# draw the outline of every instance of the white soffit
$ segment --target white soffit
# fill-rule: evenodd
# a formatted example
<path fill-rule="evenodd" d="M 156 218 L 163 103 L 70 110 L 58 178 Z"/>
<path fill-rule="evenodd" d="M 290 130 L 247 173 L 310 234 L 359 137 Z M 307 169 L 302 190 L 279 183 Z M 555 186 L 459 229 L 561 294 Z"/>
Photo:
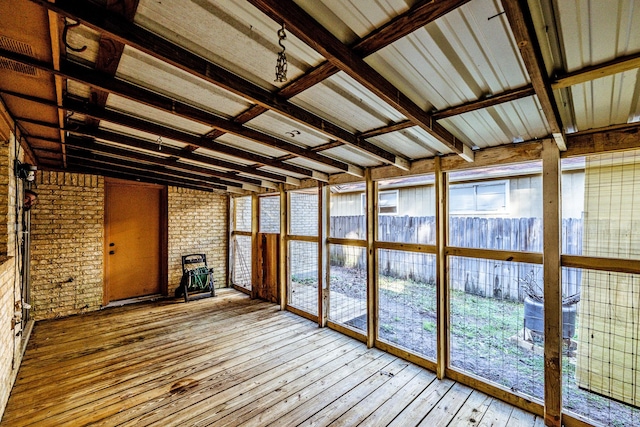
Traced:
<path fill-rule="evenodd" d="M 473 111 L 439 121 L 440 123 L 457 137 L 473 146 L 484 148 L 515 142 L 521 142 L 545 137 L 551 133 L 542 115 L 541 108 L 536 97 L 528 97 L 513 102 L 501 104 L 481 110 Z"/>
<path fill-rule="evenodd" d="M 529 79 L 515 42 L 499 3 L 491 0 L 474 0 L 366 58 L 367 62 L 424 110 L 435 108 L 439 110 L 526 85 Z"/>
<path fill-rule="evenodd" d="M 316 130 L 273 111 L 268 111 L 255 118 L 245 124 L 246 126 L 300 146 L 309 147 L 314 147 L 328 143 L 330 140 L 327 136 Z"/>
<path fill-rule="evenodd" d="M 291 102 L 316 114 L 321 116 L 351 132 L 362 132 L 384 126 L 396 121 L 405 120 L 404 116 L 379 98 L 370 91 L 343 72 L 340 72 L 305 91 L 291 99 Z"/>
<path fill-rule="evenodd" d="M 222 143 L 234 147 L 253 153 L 274 158 L 289 154 L 282 150 L 272 147 L 238 136 L 230 134 L 224 134 L 216 139 L 216 142 Z"/>
<path fill-rule="evenodd" d="M 107 107 L 144 119 L 167 126 L 201 135 L 205 134 L 212 129 L 207 126 L 161 110 L 139 103 L 135 101 L 112 94 L 107 101 Z"/>
<path fill-rule="evenodd" d="M 233 117 L 248 109 L 252 104 L 238 96 L 202 79 L 135 49 L 125 46 L 118 68 L 116 76 L 149 89 L 197 107 L 228 118 Z"/>
<path fill-rule="evenodd" d="M 233 72 L 266 89 L 272 90 L 284 84 L 274 82 L 277 54 L 280 50 L 278 34 L 279 25 L 247 2 L 242 1 L 212 0 L 172 1 L 140 0 L 135 19 L 137 24 Z M 288 62 L 288 79 L 299 77 L 306 70 L 321 63 L 324 59 L 312 49 L 288 32 L 285 43 Z"/>

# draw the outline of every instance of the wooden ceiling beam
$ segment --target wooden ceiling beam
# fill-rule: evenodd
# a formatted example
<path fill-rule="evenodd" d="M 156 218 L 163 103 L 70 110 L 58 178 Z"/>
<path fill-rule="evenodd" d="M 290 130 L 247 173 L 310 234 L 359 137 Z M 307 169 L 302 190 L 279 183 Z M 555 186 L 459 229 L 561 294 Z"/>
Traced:
<path fill-rule="evenodd" d="M 38 68 L 44 71 L 64 76 L 66 78 L 115 94 L 209 126 L 225 130 L 225 131 L 308 159 L 355 175 L 364 174 L 361 168 L 324 156 L 311 150 L 268 135 L 214 115 L 210 113 L 179 101 L 115 78 L 91 70 L 73 62 L 63 61 L 60 71 L 54 70 L 47 64 L 19 54 L 0 49 L 0 55 L 9 59 Z M 324 172 L 313 171 L 311 177 L 318 180 L 327 181 L 328 177 Z M 201 140 L 201 145 L 207 141 Z"/>
<path fill-rule="evenodd" d="M 483 109 L 504 103 L 513 101 L 535 95 L 535 92 L 532 85 L 527 85 L 520 88 L 510 90 L 497 94 L 485 97 L 481 99 L 469 102 L 456 106 L 434 112 L 433 117 L 437 120 L 439 120 L 477 110 Z"/>
<path fill-rule="evenodd" d="M 182 180 L 189 182 L 211 184 L 223 186 L 227 188 L 231 187 L 239 189 L 245 189 L 243 185 L 236 182 L 218 179 L 212 177 L 166 167 L 162 165 L 145 163 L 123 158 L 108 156 L 83 149 L 69 147 L 67 155 L 68 156 L 93 162 L 116 166 L 133 170 L 137 170 L 146 173 L 152 173 L 159 177 Z M 255 191 L 259 191 L 259 187 L 255 186 L 248 186 Z"/>
<path fill-rule="evenodd" d="M 239 172 L 271 181 L 287 183 L 294 185 L 299 185 L 299 180 L 292 179 L 288 177 L 274 173 L 206 156 L 187 150 L 183 150 L 164 145 L 162 149 L 165 154 L 175 157 L 199 162 L 226 170 Z M 93 129 L 79 125 L 75 127 L 72 126 L 64 130 L 75 135 L 85 136 L 89 136 L 107 141 L 124 145 L 133 148 L 145 150 L 151 153 L 158 152 L 158 143 L 149 141 L 148 140 L 101 129 Z M 274 186 L 263 180 L 261 186 L 268 187 Z"/>
<path fill-rule="evenodd" d="M 409 120 L 403 120 L 398 122 L 392 123 L 388 125 L 366 131 L 359 135 L 364 138 L 369 138 L 409 128 L 415 126 L 413 122 Z"/>
<path fill-rule="evenodd" d="M 95 64 L 95 69 L 108 75 L 115 76 L 125 45 L 117 40 L 102 33 L 98 44 L 99 46 Z M 132 23 L 138 6 L 138 0 L 107 0 L 106 9 L 119 14 Z M 92 87 L 89 99 L 91 103 L 102 107 L 106 106 L 108 96 L 108 92 L 93 88 Z M 97 127 L 99 123 L 92 118 L 87 118 L 87 124 Z"/>
<path fill-rule="evenodd" d="M 610 126 L 567 135 L 567 151 L 562 153 L 562 157 L 576 156 L 580 156 L 598 153 L 618 151 L 635 150 L 640 149 L 640 122 L 621 125 Z"/>
<path fill-rule="evenodd" d="M 215 190 L 226 191 L 226 187 L 213 185 L 199 185 L 176 180 L 169 180 L 162 178 L 156 177 L 151 174 L 145 174 L 134 171 L 126 170 L 112 166 L 97 164 L 90 164 L 86 161 L 77 159 L 73 159 L 63 171 L 66 172 L 89 174 L 127 180 L 170 186 L 185 188 L 207 192 L 211 192 Z M 51 171 L 60 170 L 55 168 L 50 168 Z"/>
<path fill-rule="evenodd" d="M 67 77 L 83 83 L 153 107 L 215 128 L 234 135 L 305 158 L 314 162 L 335 168 L 341 171 L 357 175 L 365 173 L 360 168 L 312 151 L 308 149 L 288 142 L 215 115 L 172 98 L 151 91 L 115 78 L 97 73 L 77 64 L 67 61 L 63 62 L 62 71 Z M 324 180 L 322 174 L 316 174 L 319 180 Z"/>
<path fill-rule="evenodd" d="M 178 161 L 181 159 L 177 157 L 161 157 L 154 153 L 154 155 L 122 148 L 96 142 L 94 138 L 88 137 L 70 136 L 67 143 L 70 148 L 86 150 L 102 154 L 124 158 L 149 163 L 162 165 L 170 168 L 207 175 L 213 178 L 219 179 L 219 183 L 226 185 L 229 182 L 235 182 L 237 187 L 246 184 L 255 187 L 259 187 L 264 186 L 270 188 L 277 188 L 277 185 L 265 186 L 262 180 L 241 176 L 234 173 L 215 170 Z M 85 125 L 89 128 L 92 126 Z"/>
<path fill-rule="evenodd" d="M 604 63 L 586 67 L 576 71 L 557 76 L 555 80 L 552 84 L 552 89 L 559 89 L 582 83 L 604 77 L 627 71 L 634 70 L 640 68 L 640 53 L 637 53 L 629 55 L 623 56 Z"/>
<path fill-rule="evenodd" d="M 353 46 L 353 51 L 361 57 L 367 56 L 385 47 L 434 21 L 439 18 L 469 2 L 471 0 L 448 0 L 446 1 L 422 0 L 405 12 L 369 34 Z"/>
<path fill-rule="evenodd" d="M 434 121 L 430 114 L 424 111 L 382 76 L 361 58 L 291 0 L 249 0 L 249 2 L 275 21 L 286 26 L 289 31 L 326 58 L 330 62 L 398 111 L 454 152 L 460 155 L 469 161 L 473 161 L 473 151 L 443 127 Z"/>
<path fill-rule="evenodd" d="M 89 2 L 79 2 L 71 0 L 58 0 L 54 3 L 44 0 L 30 0 L 45 8 L 80 22 L 89 27 L 191 74 L 203 79 L 265 108 L 270 109 L 312 128 L 324 134 L 353 146 L 373 157 L 389 164 L 396 164 L 400 167 L 408 168 L 408 161 L 371 143 L 359 139 L 355 135 L 336 125 L 297 106 L 259 86 L 242 78 L 203 58 L 149 31 L 130 22 L 118 15 L 96 6 Z"/>
<path fill-rule="evenodd" d="M 328 176 L 309 169 L 294 165 L 283 163 L 276 159 L 243 150 L 196 135 L 115 111 L 89 105 L 77 100 L 67 98 L 64 102 L 64 108 L 70 111 L 91 116 L 97 119 L 106 121 L 182 142 L 191 146 L 200 147 L 263 165 L 265 165 L 319 180 L 328 180 Z M 281 175 L 277 181 L 285 180 L 290 183 L 295 185 L 295 180 Z"/>
<path fill-rule="evenodd" d="M 566 141 L 559 111 L 555 101 L 551 86 L 550 80 L 547 76 L 540 47 L 536 37 L 531 15 L 526 0 L 502 0 L 502 4 L 517 45 L 531 81 L 532 86 L 539 101 L 544 115 L 550 128 L 553 137 L 561 151 L 566 150 Z"/>

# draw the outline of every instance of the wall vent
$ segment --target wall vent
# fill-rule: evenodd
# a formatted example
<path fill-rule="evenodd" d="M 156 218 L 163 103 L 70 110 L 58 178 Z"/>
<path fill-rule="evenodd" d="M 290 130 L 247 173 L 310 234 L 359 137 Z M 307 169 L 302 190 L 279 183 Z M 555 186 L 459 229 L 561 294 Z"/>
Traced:
<path fill-rule="evenodd" d="M 34 55 L 33 50 L 29 44 L 4 36 L 0 36 L 0 48 L 9 51 L 27 56 L 33 57 Z M 38 71 L 34 66 L 27 65 L 8 59 L 0 57 L 0 69 L 4 69 L 32 76 L 38 76 Z"/>

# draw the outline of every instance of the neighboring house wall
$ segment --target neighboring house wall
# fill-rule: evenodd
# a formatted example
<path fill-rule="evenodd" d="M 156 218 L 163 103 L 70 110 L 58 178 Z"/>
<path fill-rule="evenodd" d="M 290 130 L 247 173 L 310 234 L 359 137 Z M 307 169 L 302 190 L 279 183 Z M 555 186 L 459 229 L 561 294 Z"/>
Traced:
<path fill-rule="evenodd" d="M 507 206 L 505 211 L 500 213 L 492 212 L 488 213 L 476 212 L 454 212 L 459 204 L 455 197 L 451 197 L 449 201 L 450 210 L 457 216 L 492 217 L 508 217 L 512 218 L 529 217 L 542 217 L 542 196 L 541 175 L 532 175 L 494 181 L 498 182 L 506 182 L 509 190 Z M 381 192 L 398 190 L 398 211 L 397 216 L 435 216 L 435 199 L 434 186 L 430 184 L 416 187 L 401 187 L 396 189 L 386 188 L 379 190 Z M 564 172 L 562 179 L 563 206 L 563 217 L 568 218 L 581 218 L 583 204 L 584 170 Z M 331 198 L 331 216 L 348 216 L 363 215 L 362 202 L 363 191 L 347 193 L 332 193 Z"/>
<path fill-rule="evenodd" d="M 206 253 L 208 266 L 214 269 L 215 287 L 226 287 L 227 267 L 228 234 L 227 228 L 229 199 L 226 195 L 179 188 L 169 186 L 168 193 L 168 285 L 169 295 L 172 295 L 175 289 L 179 285 L 182 274 L 181 256 L 193 253 Z"/>

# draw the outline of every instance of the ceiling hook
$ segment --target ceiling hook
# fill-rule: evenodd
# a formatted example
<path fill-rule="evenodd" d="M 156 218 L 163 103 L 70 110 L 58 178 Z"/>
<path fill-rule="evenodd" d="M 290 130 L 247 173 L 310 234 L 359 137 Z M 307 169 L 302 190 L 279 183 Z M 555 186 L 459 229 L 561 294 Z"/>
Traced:
<path fill-rule="evenodd" d="M 63 43 L 66 47 L 68 49 L 72 51 L 80 53 L 85 51 L 88 47 L 86 45 L 80 48 L 76 48 L 71 46 L 68 42 L 67 39 L 68 31 L 70 28 L 74 28 L 80 26 L 80 22 L 70 23 L 65 19 L 64 27 L 62 35 L 62 39 Z"/>

